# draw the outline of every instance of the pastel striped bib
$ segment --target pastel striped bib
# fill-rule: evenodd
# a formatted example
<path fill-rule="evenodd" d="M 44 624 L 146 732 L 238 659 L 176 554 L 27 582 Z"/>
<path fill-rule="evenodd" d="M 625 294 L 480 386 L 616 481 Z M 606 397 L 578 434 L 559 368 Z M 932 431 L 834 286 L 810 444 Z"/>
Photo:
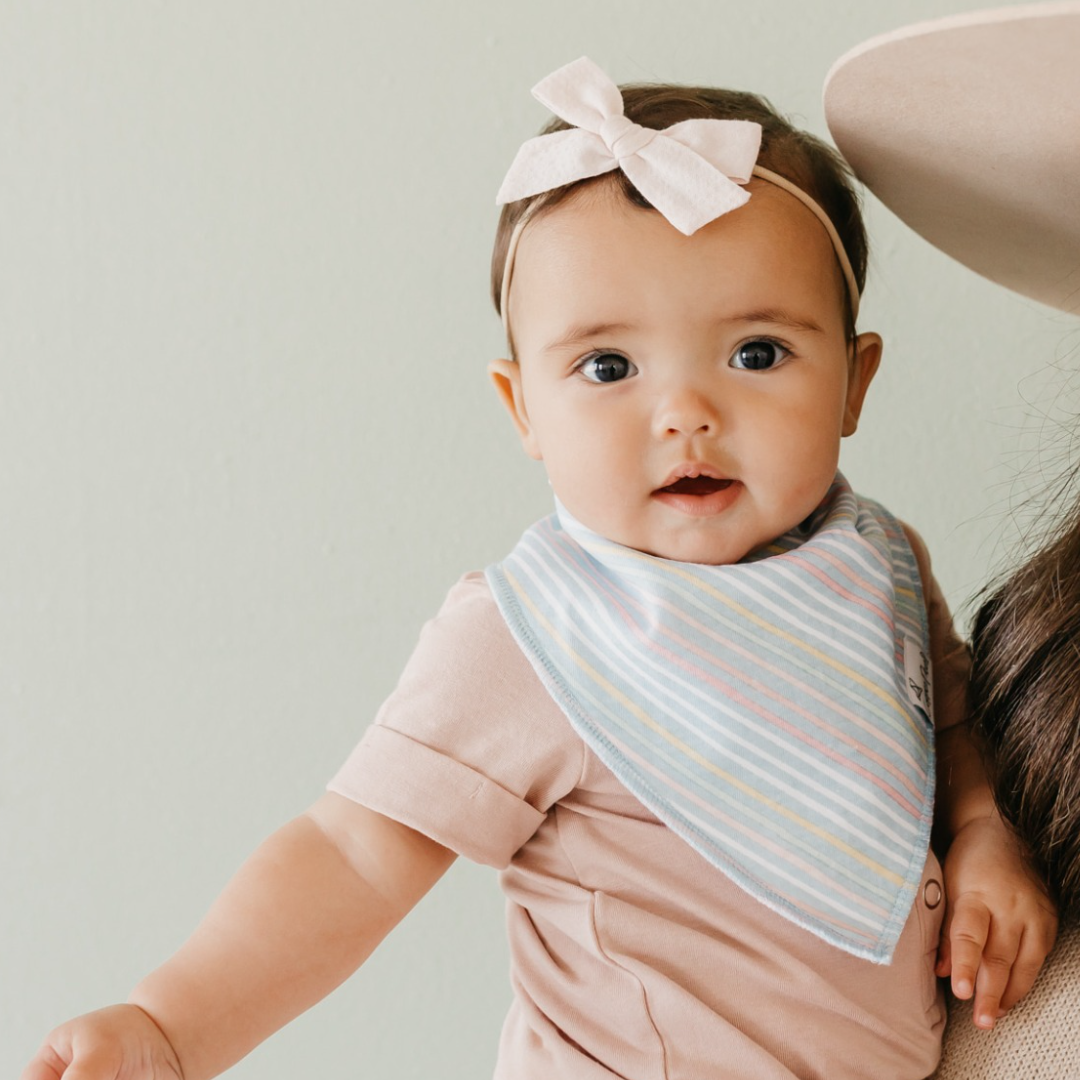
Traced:
<path fill-rule="evenodd" d="M 880 506 L 855 496 L 840 474 L 807 528 L 787 534 L 750 561 L 721 566 L 673 562 L 625 548 L 590 532 L 561 508 L 528 530 L 506 560 L 487 569 L 487 578 L 509 628 L 543 683 L 585 742 L 648 809 L 753 897 L 833 945 L 876 962 L 888 962 L 911 907 L 926 858 L 933 803 L 934 763 L 927 621 L 917 563 L 900 524 Z"/>

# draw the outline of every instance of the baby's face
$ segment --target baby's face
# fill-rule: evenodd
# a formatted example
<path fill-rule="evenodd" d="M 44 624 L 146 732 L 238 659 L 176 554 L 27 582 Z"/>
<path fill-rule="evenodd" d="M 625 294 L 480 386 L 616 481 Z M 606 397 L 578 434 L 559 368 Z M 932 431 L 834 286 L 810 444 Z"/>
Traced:
<path fill-rule="evenodd" d="M 822 224 L 796 199 L 764 181 L 754 181 L 751 202 L 686 238 L 655 212 L 634 207 L 604 186 L 583 190 L 528 226 L 519 243 L 508 312 L 519 359 L 492 364 L 492 374 L 530 455 L 543 461 L 557 497 L 576 519 L 610 540 L 663 558 L 710 564 L 734 563 L 802 522 L 821 502 L 837 469 L 840 437 L 854 431 L 864 395 L 880 356 L 880 338 L 863 334 L 853 351 L 845 339 L 842 278 Z"/>

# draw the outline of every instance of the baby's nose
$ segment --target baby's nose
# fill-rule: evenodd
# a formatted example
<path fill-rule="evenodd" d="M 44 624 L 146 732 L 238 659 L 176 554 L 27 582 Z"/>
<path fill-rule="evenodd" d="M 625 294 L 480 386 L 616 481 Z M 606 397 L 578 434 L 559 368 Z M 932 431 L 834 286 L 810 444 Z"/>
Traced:
<path fill-rule="evenodd" d="M 717 405 L 708 394 L 687 385 L 672 390 L 665 396 L 655 414 L 655 431 L 659 437 L 703 435 L 715 435 L 719 430 L 720 415 Z"/>

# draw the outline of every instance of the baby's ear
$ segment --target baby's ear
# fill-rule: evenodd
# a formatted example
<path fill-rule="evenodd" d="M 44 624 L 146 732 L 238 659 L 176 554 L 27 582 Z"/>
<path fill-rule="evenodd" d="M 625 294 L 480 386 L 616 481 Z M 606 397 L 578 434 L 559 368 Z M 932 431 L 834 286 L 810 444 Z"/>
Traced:
<path fill-rule="evenodd" d="M 880 363 L 883 346 L 882 338 L 877 333 L 864 333 L 857 336 L 853 344 L 853 354 L 849 375 L 842 429 L 842 436 L 848 436 L 854 434 L 857 428 L 866 393 Z"/>
<path fill-rule="evenodd" d="M 507 359 L 497 359 L 488 364 L 488 372 L 499 398 L 510 415 L 526 453 L 535 460 L 542 460 L 542 454 L 536 437 L 529 420 L 524 400 L 521 378 L 521 369 L 517 362 Z"/>

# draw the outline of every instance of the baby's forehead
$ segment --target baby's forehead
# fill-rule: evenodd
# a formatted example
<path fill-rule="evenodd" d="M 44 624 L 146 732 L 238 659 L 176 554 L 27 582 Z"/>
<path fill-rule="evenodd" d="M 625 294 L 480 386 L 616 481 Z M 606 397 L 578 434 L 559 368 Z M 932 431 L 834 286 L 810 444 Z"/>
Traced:
<path fill-rule="evenodd" d="M 797 253 L 809 260 L 836 262 L 830 239 L 816 218 L 801 202 L 769 182 L 754 180 L 749 184 L 750 201 L 711 222 L 690 236 L 684 236 L 651 207 L 639 205 L 626 197 L 618 185 L 607 183 L 584 185 L 551 206 L 536 213 L 526 227 L 518 244 L 518 258 L 559 252 L 568 258 L 592 252 L 601 265 L 605 257 L 623 249 L 641 248 L 644 254 L 657 254 L 662 248 L 668 257 L 693 259 L 708 250 L 710 255 L 723 260 L 726 247 L 744 256 L 751 250 L 759 250 L 764 258 L 771 250 L 792 259 Z"/>
<path fill-rule="evenodd" d="M 590 185 L 572 193 L 531 221 L 520 237 L 510 299 L 514 322 L 540 314 L 550 318 L 553 305 L 568 315 L 594 307 L 601 322 L 628 309 L 652 308 L 659 304 L 685 308 L 690 316 L 702 304 L 722 310 L 728 305 L 746 309 L 794 305 L 809 315 L 820 308 L 842 309 L 845 297 L 844 282 L 830 239 L 818 220 L 796 199 L 766 182 L 752 184 L 750 202 L 685 237 L 655 211 L 633 204 L 612 185 Z"/>

